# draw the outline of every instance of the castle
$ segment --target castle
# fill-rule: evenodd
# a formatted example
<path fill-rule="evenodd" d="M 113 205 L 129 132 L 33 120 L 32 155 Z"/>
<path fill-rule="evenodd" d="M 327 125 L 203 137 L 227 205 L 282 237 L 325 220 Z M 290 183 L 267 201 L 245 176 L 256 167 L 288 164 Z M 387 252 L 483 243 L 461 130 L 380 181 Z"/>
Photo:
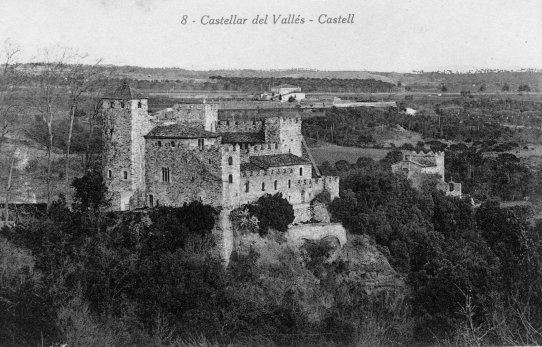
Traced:
<path fill-rule="evenodd" d="M 294 206 L 295 222 L 309 221 L 313 217 L 310 203 L 319 194 L 328 191 L 333 199 L 339 194 L 339 177 L 321 177 L 301 134 L 301 119 L 299 115 L 273 116 L 256 120 L 218 120 L 218 106 L 211 104 L 181 104 L 149 115 L 147 98 L 133 90 L 128 84 L 124 83 L 112 93 L 102 98 L 104 148 L 103 165 L 104 175 L 112 201 L 111 209 L 123 211 L 160 205 L 177 206 L 196 200 L 228 211 L 255 200 L 266 194 L 280 193 Z"/>
<path fill-rule="evenodd" d="M 445 156 L 444 152 L 427 152 L 429 153 L 410 151 L 408 151 L 403 153 L 403 159 L 400 161 L 392 165 L 392 171 L 398 174 L 402 174 L 411 181 L 413 186 L 417 188 L 421 188 L 424 178 L 428 175 L 435 175 L 439 176 L 439 181 L 437 184 L 437 189 L 444 191 L 449 196 L 462 197 L 461 187 L 461 183 L 451 181 L 449 182 L 445 182 Z"/>

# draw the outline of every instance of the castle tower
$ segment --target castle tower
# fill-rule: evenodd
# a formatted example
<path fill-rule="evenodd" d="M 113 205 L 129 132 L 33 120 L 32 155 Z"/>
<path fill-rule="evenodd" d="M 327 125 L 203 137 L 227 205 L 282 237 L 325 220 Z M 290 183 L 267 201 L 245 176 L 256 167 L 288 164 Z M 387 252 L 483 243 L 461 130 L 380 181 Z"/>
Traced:
<path fill-rule="evenodd" d="M 127 210 L 139 207 L 144 205 L 145 182 L 144 177 L 144 160 L 145 146 L 144 137 L 153 127 L 148 111 L 147 98 L 136 92 L 125 82 L 112 93 L 102 98 L 103 132 L 104 141 L 103 164 L 103 174 L 111 196 L 111 209 L 116 210 Z"/>

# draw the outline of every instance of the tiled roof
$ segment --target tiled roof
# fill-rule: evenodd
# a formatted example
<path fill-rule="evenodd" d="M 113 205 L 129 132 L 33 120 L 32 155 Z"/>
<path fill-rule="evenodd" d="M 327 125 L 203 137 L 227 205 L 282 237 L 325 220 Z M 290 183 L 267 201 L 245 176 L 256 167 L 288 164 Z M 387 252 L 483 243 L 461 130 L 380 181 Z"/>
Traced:
<path fill-rule="evenodd" d="M 220 134 L 210 132 L 200 128 L 189 127 L 185 125 L 177 124 L 173 124 L 167 125 L 158 126 L 151 130 L 145 137 L 146 138 L 188 139 L 193 138 L 215 138 L 220 136 Z"/>
<path fill-rule="evenodd" d="M 240 171 L 258 171 L 262 169 L 262 168 L 254 164 L 249 162 L 250 163 L 241 163 L 240 167 Z"/>
<path fill-rule="evenodd" d="M 249 159 L 251 163 L 263 169 L 267 169 L 270 167 L 291 166 L 294 165 L 305 165 L 310 164 L 310 161 L 289 153 L 287 154 L 268 155 L 262 156 L 251 156 Z"/>
<path fill-rule="evenodd" d="M 262 133 L 252 133 L 232 132 L 230 132 L 221 134 L 222 138 L 222 143 L 228 143 L 232 144 L 237 143 L 265 143 L 265 135 Z"/>
<path fill-rule="evenodd" d="M 129 100 L 146 98 L 145 96 L 138 92 L 130 86 L 127 82 L 123 82 L 120 86 L 111 93 L 110 93 L 103 98 L 108 99 L 116 99 Z"/>

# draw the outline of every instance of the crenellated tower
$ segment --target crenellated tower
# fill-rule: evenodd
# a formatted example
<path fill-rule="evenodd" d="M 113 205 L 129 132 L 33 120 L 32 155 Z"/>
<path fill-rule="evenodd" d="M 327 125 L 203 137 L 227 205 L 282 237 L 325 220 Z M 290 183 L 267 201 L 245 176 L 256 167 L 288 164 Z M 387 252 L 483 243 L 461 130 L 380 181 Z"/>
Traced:
<path fill-rule="evenodd" d="M 148 106 L 146 97 L 134 91 L 125 81 L 113 92 L 102 98 L 102 112 L 104 145 L 103 158 L 103 175 L 111 195 L 111 209 L 116 210 L 130 210 L 144 205 L 145 178 L 144 169 L 145 142 L 144 137 L 154 126 L 148 113 Z"/>

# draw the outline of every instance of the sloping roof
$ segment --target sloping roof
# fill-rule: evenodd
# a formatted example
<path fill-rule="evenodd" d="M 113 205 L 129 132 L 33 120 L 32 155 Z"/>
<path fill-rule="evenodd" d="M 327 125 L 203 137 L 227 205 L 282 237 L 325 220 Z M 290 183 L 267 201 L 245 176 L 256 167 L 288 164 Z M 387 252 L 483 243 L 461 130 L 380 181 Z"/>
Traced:
<path fill-rule="evenodd" d="M 147 97 L 142 94 L 138 92 L 134 89 L 125 81 L 123 83 L 112 92 L 109 93 L 103 98 L 108 99 L 116 99 L 127 100 L 140 99 L 144 99 Z"/>
<path fill-rule="evenodd" d="M 220 136 L 220 134 L 210 132 L 200 128 L 189 127 L 185 125 L 177 124 L 173 124 L 169 125 L 164 125 L 158 126 L 152 129 L 148 134 L 143 137 L 148 138 L 155 138 L 178 139 L 205 138 L 215 138 Z"/>
<path fill-rule="evenodd" d="M 310 161 L 289 153 L 287 154 L 268 155 L 262 156 L 251 156 L 249 159 L 251 163 L 263 169 L 267 169 L 270 167 L 291 166 L 294 165 L 306 165 L 311 164 Z"/>
<path fill-rule="evenodd" d="M 265 143 L 265 135 L 262 133 L 254 133 L 232 132 L 228 132 L 226 133 L 222 133 L 222 143 L 228 143 L 232 144 L 237 143 Z"/>
<path fill-rule="evenodd" d="M 262 169 L 262 168 L 254 164 L 249 162 L 250 163 L 241 163 L 240 166 L 240 171 L 257 171 Z"/>

